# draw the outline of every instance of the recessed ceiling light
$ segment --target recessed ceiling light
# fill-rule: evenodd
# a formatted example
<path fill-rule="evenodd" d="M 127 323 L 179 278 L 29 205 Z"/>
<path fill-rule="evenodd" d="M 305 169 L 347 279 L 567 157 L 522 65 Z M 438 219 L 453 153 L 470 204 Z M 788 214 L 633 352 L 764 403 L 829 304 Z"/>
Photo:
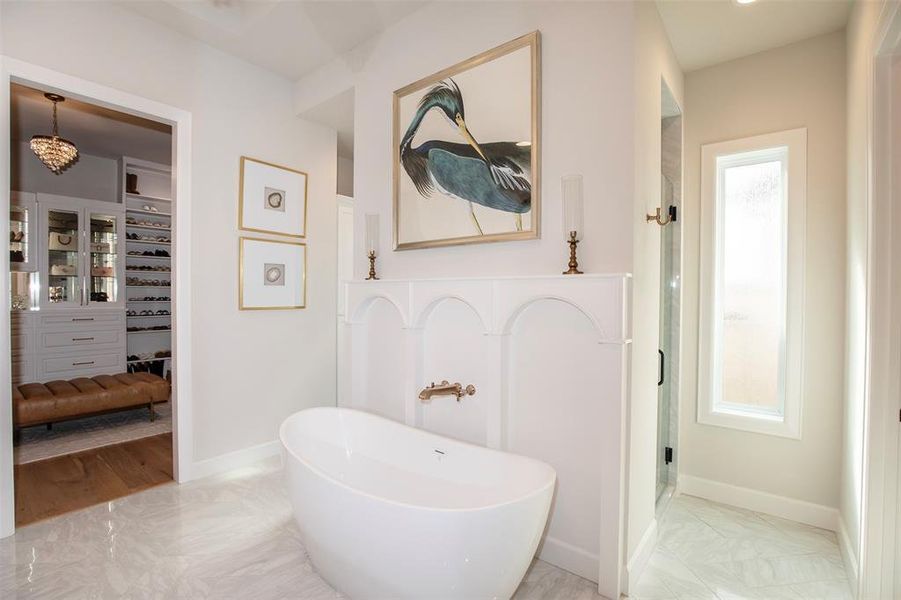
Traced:
<path fill-rule="evenodd" d="M 734 0 L 735 3 L 739 5 L 747 5 L 752 3 L 756 1 L 757 0 Z"/>

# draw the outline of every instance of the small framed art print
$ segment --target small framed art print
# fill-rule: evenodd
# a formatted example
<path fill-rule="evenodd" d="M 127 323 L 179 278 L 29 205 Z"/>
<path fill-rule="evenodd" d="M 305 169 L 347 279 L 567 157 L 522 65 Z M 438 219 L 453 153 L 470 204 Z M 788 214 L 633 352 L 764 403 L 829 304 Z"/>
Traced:
<path fill-rule="evenodd" d="M 300 238 L 306 237 L 307 174 L 301 171 L 242 156 L 240 163 L 239 204 L 239 229 Z"/>
<path fill-rule="evenodd" d="M 293 242 L 241 237 L 239 251 L 239 310 L 301 309 L 306 307 L 306 245 L 301 242 Z"/>

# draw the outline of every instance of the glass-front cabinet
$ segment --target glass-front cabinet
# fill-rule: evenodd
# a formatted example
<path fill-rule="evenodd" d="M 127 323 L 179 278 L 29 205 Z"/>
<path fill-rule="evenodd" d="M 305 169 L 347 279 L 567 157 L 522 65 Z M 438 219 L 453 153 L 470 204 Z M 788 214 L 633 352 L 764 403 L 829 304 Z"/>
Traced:
<path fill-rule="evenodd" d="M 46 249 L 46 283 L 42 303 L 60 306 L 79 306 L 83 304 L 81 291 L 82 281 L 81 211 L 76 209 L 67 209 L 46 207 L 42 203 L 41 207 L 44 211 L 43 225 L 45 225 L 48 242 Z"/>
<path fill-rule="evenodd" d="M 10 271 L 36 271 L 36 258 L 34 250 L 35 225 L 37 220 L 35 195 L 30 193 L 12 192 L 10 196 L 10 216 L 9 249 Z"/>
<path fill-rule="evenodd" d="M 42 249 L 41 279 L 46 282 L 40 294 L 39 305 L 43 308 L 74 308 L 92 306 L 114 308 L 123 305 L 118 292 L 124 275 L 122 260 L 124 243 L 124 224 L 122 208 L 102 202 L 38 194 L 37 200 L 40 216 L 41 235 L 48 241 Z"/>
<path fill-rule="evenodd" d="M 35 194 L 13 191 L 10 196 L 10 217 L 9 246 L 10 276 L 10 308 L 14 311 L 24 311 L 34 309 L 38 303 L 38 263 L 36 234 L 38 217 Z"/>
<path fill-rule="evenodd" d="M 88 210 L 90 274 L 85 277 L 89 284 L 87 301 L 91 303 L 118 303 L 119 280 L 119 264 L 120 260 L 119 251 L 119 231 L 122 220 L 119 216 L 108 212 L 99 212 L 92 210 Z"/>

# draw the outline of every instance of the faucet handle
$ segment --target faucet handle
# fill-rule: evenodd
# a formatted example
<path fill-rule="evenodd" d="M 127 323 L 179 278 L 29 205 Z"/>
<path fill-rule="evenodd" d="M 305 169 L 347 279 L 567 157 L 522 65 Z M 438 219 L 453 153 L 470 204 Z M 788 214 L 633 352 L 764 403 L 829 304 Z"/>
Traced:
<path fill-rule="evenodd" d="M 456 384 L 457 390 L 455 394 L 458 402 L 460 401 L 463 396 L 470 395 L 474 395 L 476 390 L 472 384 L 467 385 L 464 389 L 460 383 Z"/>

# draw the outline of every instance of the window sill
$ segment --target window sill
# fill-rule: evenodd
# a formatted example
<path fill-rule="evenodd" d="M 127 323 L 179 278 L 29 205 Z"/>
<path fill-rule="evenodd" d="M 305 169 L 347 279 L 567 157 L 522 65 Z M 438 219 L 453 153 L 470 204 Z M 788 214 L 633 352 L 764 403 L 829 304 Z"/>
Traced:
<path fill-rule="evenodd" d="M 713 411 L 700 411 L 697 419 L 699 424 L 721 427 L 755 433 L 801 440 L 800 427 L 797 421 L 793 423 L 783 416 L 777 415 L 757 414 L 735 410 L 731 411 L 727 410 Z"/>

